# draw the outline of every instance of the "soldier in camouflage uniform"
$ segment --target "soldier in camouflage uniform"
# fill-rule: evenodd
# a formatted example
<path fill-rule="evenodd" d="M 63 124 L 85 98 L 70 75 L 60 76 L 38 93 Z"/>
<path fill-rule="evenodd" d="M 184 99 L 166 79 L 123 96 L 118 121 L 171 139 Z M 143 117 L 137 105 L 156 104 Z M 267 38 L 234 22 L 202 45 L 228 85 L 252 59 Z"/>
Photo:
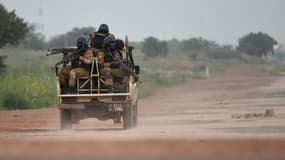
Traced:
<path fill-rule="evenodd" d="M 124 91 L 128 88 L 125 88 L 128 86 L 129 78 L 130 75 L 133 75 L 133 73 L 129 67 L 128 68 L 128 63 L 125 46 L 123 41 L 118 39 L 116 41 L 113 36 L 109 36 L 105 38 L 104 43 L 104 51 L 106 58 L 107 56 L 106 61 L 107 61 L 112 74 L 113 80 L 115 82 L 112 86 L 120 91 L 118 92 Z"/>
<path fill-rule="evenodd" d="M 98 31 L 93 33 L 92 35 L 91 33 L 91 40 L 90 44 L 91 48 L 94 48 L 102 50 L 103 48 L 103 43 L 105 38 L 110 35 L 115 36 L 111 33 L 109 33 L 109 28 L 107 24 L 101 24 L 99 27 Z"/>
<path fill-rule="evenodd" d="M 70 87 L 68 85 L 67 87 L 68 80 L 69 82 L 70 74 L 71 70 L 79 67 L 80 60 L 79 59 L 75 59 L 75 60 L 71 62 L 71 65 L 68 65 L 59 69 L 58 72 L 59 81 L 61 85 L 61 87 L 65 89 Z M 79 55 L 84 55 L 84 54 L 88 49 L 88 47 L 86 39 L 81 37 L 82 38 L 78 38 L 76 42 L 77 49 L 76 49 L 75 53 Z"/>
<path fill-rule="evenodd" d="M 70 71 L 69 86 L 73 88 L 75 87 L 76 82 L 77 78 L 84 77 L 88 77 L 90 75 L 93 59 L 93 51 L 90 49 L 83 53 L 85 54 L 79 56 L 79 64 L 77 68 L 73 69 Z"/>

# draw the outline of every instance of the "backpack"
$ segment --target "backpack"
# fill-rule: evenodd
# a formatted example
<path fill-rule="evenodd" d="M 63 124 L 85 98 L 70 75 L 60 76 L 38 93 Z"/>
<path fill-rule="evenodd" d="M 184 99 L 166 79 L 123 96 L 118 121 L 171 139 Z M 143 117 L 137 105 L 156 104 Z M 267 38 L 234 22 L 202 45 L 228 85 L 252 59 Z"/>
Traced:
<path fill-rule="evenodd" d="M 96 32 L 94 37 L 91 41 L 91 48 L 93 48 L 102 49 L 103 47 L 104 37 L 105 39 L 106 35 L 101 33 Z"/>

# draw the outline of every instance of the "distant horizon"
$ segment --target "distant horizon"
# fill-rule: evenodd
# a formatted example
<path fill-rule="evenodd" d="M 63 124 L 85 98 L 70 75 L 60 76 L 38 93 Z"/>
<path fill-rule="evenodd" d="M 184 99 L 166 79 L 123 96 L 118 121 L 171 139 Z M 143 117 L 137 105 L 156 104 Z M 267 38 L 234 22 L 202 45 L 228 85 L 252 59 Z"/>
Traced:
<path fill-rule="evenodd" d="M 141 1 L 133 0 L 124 0 L 120 1 L 112 0 L 107 1 L 89 0 L 76 1 L 72 0 L 63 0 L 59 1 L 53 0 L 0 0 L 0 1 L 9 11 L 15 10 L 17 15 L 29 23 L 37 25 L 37 31 L 41 32 L 48 39 L 57 35 L 66 33 L 76 27 L 85 27 L 92 26 L 96 29 L 102 23 L 108 24 L 111 32 L 121 38 L 128 34 L 130 40 L 136 42 L 142 41 L 149 36 L 153 36 L 161 40 L 170 40 L 174 38 L 179 40 L 183 40 L 195 37 L 202 37 L 206 39 L 215 41 L 220 44 L 229 44 L 235 46 L 238 44 L 238 39 L 251 32 L 261 32 L 269 34 L 281 44 L 285 44 L 285 23 L 283 20 L 285 1 L 281 0 L 275 0 L 271 1 L 267 0 L 218 0 L 214 1 L 210 0 L 158 0 L 154 1 L 148 0 Z"/>

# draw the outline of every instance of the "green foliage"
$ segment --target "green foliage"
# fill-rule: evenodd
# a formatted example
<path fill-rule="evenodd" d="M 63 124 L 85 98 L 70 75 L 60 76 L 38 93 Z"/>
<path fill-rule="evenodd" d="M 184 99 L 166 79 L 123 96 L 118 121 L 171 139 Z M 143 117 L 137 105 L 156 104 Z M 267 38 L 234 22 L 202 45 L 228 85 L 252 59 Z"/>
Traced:
<path fill-rule="evenodd" d="M 139 85 L 139 96 L 140 98 L 152 95 L 157 89 L 162 88 L 169 87 L 178 84 L 183 83 L 185 80 L 186 79 L 184 74 L 182 72 L 176 71 L 170 74 L 166 72 L 162 72 L 150 70 L 142 70 L 140 77 L 141 77 L 142 84 Z"/>
<path fill-rule="evenodd" d="M 0 86 L 1 90 L 0 95 L 0 108 L 14 109 L 18 108 L 23 109 L 35 108 L 48 106 L 54 104 L 56 104 L 57 100 L 56 91 L 56 78 L 54 72 L 51 68 L 56 60 L 50 57 L 46 57 L 43 52 L 26 50 L 10 50 L 0 50 L 0 55 L 8 55 L 7 60 L 7 68 L 5 73 L 0 76 Z"/>
<path fill-rule="evenodd" d="M 5 93 L 2 98 L 3 104 L 4 108 L 11 110 L 20 109 L 28 109 L 29 103 L 29 101 L 24 96 L 17 92 L 7 92 L 9 93 Z"/>
<path fill-rule="evenodd" d="M 0 5 L 0 48 L 1 48 L 7 44 L 11 44 L 15 45 L 19 44 L 19 41 L 24 38 L 25 35 L 28 31 L 27 23 L 25 23 L 23 19 L 19 18 L 15 13 L 15 11 L 10 11 L 12 12 L 7 11 L 5 7 L 1 4 Z"/>
<path fill-rule="evenodd" d="M 277 44 L 277 41 L 267 34 L 265 33 L 260 32 L 258 33 L 250 33 L 246 35 L 239 39 L 239 43 L 238 50 L 239 50 L 248 54 L 260 57 L 267 55 L 271 53 L 274 53 L 273 47 Z"/>
<path fill-rule="evenodd" d="M 165 41 L 159 41 L 157 38 L 153 37 L 149 37 L 145 39 L 143 43 L 142 51 L 146 56 L 153 57 L 161 56 L 165 57 L 168 53 L 168 49 L 167 42 Z"/>
<path fill-rule="evenodd" d="M 86 34 L 87 33 L 91 33 L 95 32 L 95 28 L 93 27 L 83 27 L 81 28 L 73 28 L 72 31 L 70 31 L 64 34 L 56 36 L 50 39 L 48 43 L 48 47 L 50 48 L 67 47 L 74 46 L 76 41 L 79 37 L 84 37 L 85 34 L 85 38 L 88 38 Z"/>
<path fill-rule="evenodd" d="M 194 50 L 207 49 L 212 48 L 216 48 L 220 46 L 214 41 L 211 41 L 204 39 L 200 37 L 198 38 L 191 38 L 187 40 L 183 40 L 180 44 L 181 49 L 185 50 L 183 51 Z"/>

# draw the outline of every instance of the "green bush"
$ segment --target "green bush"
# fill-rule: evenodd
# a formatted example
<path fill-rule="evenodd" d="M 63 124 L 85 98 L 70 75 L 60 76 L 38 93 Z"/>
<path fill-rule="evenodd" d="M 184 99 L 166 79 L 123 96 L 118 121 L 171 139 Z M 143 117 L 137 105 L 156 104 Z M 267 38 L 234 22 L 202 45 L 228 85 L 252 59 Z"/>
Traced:
<path fill-rule="evenodd" d="M 185 82 L 185 80 L 191 76 L 192 72 L 190 69 L 189 72 L 184 72 L 177 70 L 160 71 L 158 70 L 155 71 L 151 70 L 142 70 L 140 77 L 140 79 L 142 83 L 140 84 L 139 85 L 139 96 L 140 98 L 152 95 L 157 89 L 161 88 L 165 88 L 173 86 Z"/>
<path fill-rule="evenodd" d="M 28 109 L 30 105 L 29 102 L 25 96 L 26 95 L 22 95 L 19 93 L 15 92 L 11 92 L 9 93 L 5 93 L 2 98 L 2 101 L 3 105 L 2 103 L 3 108 L 10 109 L 8 110 L 21 109 Z"/>
<path fill-rule="evenodd" d="M 0 97 L 0 108 L 15 109 L 23 109 L 44 107 L 49 105 L 56 104 L 57 100 L 56 89 L 56 81 L 55 74 L 51 68 L 56 60 L 53 58 L 49 59 L 44 56 L 44 52 L 24 50 L 0 50 L 0 55 L 7 55 L 7 67 L 6 72 L 1 75 L 0 88 L 1 88 Z"/>

